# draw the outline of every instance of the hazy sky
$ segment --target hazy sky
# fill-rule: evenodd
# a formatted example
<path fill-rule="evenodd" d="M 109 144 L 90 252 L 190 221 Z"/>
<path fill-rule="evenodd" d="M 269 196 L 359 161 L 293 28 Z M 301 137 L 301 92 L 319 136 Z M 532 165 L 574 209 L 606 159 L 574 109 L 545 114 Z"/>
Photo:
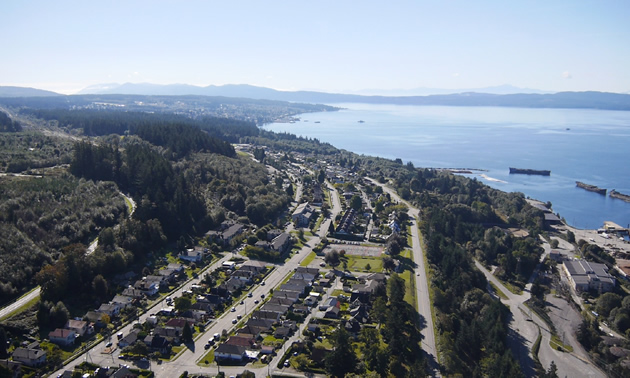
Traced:
<path fill-rule="evenodd" d="M 28 86 L 71 94 L 89 85 L 104 83 L 147 82 L 160 84 L 181 83 L 198 85 L 249 84 L 288 90 L 308 89 L 352 93 L 364 89 L 475 88 L 505 84 L 551 91 L 593 91 L 630 92 L 630 0 L 558 1 L 485 1 L 479 0 L 443 1 L 314 1 L 234 0 L 212 1 L 82 1 L 46 0 L 39 1 L 1 0 L 0 5 L 0 85 Z"/>

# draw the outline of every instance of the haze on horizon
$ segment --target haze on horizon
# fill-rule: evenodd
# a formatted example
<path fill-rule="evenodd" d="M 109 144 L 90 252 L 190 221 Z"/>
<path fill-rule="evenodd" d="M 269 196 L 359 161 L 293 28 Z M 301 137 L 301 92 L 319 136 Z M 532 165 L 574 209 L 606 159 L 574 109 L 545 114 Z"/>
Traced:
<path fill-rule="evenodd" d="M 349 93 L 407 90 L 418 88 L 480 88 L 505 84 L 548 91 L 583 91 L 630 92 L 630 50 L 627 46 L 630 39 L 630 1 L 531 1 L 515 2 L 493 1 L 401 1 L 391 5 L 376 1 L 350 2 L 327 1 L 309 2 L 253 1 L 226 2 L 210 1 L 123 1 L 101 2 L 36 0 L 28 2 L 9 0 L 0 3 L 0 32 L 4 57 L 0 61 L 0 85 L 32 87 L 70 94 L 92 85 L 110 83 L 190 84 L 199 86 L 233 84 L 248 84 L 284 90 L 312 90 Z"/>

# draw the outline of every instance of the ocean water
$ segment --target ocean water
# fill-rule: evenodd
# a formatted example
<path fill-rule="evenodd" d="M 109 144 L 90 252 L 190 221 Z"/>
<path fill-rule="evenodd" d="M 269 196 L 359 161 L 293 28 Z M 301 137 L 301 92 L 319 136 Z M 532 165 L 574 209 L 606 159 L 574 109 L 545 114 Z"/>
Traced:
<path fill-rule="evenodd" d="M 538 109 L 486 107 L 412 106 L 353 104 L 331 104 L 345 109 L 338 112 L 311 113 L 302 115 L 297 123 L 274 123 L 263 126 L 268 130 L 312 137 L 355 153 L 409 161 L 417 167 L 448 168 L 469 168 L 482 170 L 466 176 L 474 177 L 490 186 L 507 192 L 516 191 L 545 202 L 551 201 L 554 211 L 575 227 L 591 229 L 601 227 L 606 219 L 626 227 L 630 225 L 630 203 L 594 193 L 576 187 L 575 180 L 630 194 L 630 112 L 581 109 Z M 551 176 L 509 174 L 509 167 L 551 170 Z"/>

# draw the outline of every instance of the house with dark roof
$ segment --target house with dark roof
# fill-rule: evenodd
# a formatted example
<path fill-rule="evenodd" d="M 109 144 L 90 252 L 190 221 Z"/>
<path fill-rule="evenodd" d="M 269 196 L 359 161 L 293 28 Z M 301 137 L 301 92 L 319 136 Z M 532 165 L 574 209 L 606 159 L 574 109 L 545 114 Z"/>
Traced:
<path fill-rule="evenodd" d="M 308 225 L 313 215 L 314 210 L 311 207 L 308 202 L 306 202 L 297 206 L 297 207 L 292 214 L 292 220 L 294 224 L 298 227 L 304 227 Z"/>
<path fill-rule="evenodd" d="M 288 327 L 280 326 L 281 327 L 277 327 L 274 333 L 274 337 L 278 339 L 284 339 L 288 338 L 292 334 L 292 330 Z"/>
<path fill-rule="evenodd" d="M 150 350 L 159 352 L 163 354 L 169 353 L 171 346 L 169 341 L 165 338 L 159 335 L 149 335 L 144 338 L 143 342 L 148 346 Z"/>
<path fill-rule="evenodd" d="M 42 365 L 46 363 L 47 352 L 41 349 L 27 348 L 23 348 L 19 347 L 14 350 L 12 356 L 14 361 L 20 362 L 27 366 L 33 367 L 37 367 Z"/>
<path fill-rule="evenodd" d="M 120 306 L 122 308 L 133 307 L 135 302 L 135 298 L 123 295 L 115 295 L 115 296 L 110 302 L 111 304 L 115 304 Z"/>
<path fill-rule="evenodd" d="M 251 271 L 255 273 L 255 274 L 259 274 L 264 272 L 267 270 L 266 265 L 265 263 L 260 261 L 254 260 L 249 260 L 245 262 L 244 262 L 239 269 L 239 270 L 244 271 Z"/>
<path fill-rule="evenodd" d="M 153 296 L 157 294 L 159 290 L 159 284 L 158 282 L 142 280 L 137 280 L 134 285 L 134 289 L 140 290 L 142 292 L 146 295 L 149 296 Z"/>
<path fill-rule="evenodd" d="M 221 343 L 217 348 L 214 353 L 215 359 L 220 360 L 227 360 L 242 361 L 245 357 L 245 355 L 247 348 L 243 346 L 236 345 L 232 345 L 225 343 Z"/>
<path fill-rule="evenodd" d="M 569 278 L 569 280 L 574 288 L 579 291 L 598 290 L 596 291 L 607 292 L 613 290 L 616 283 L 616 279 L 608 273 L 608 267 L 604 264 L 596 263 L 583 260 L 568 260 L 563 262 L 563 268 Z"/>
<path fill-rule="evenodd" d="M 295 272 L 298 273 L 308 273 L 313 275 L 316 276 L 319 274 L 319 269 L 317 268 L 313 268 L 300 266 L 296 268 Z"/>
<path fill-rule="evenodd" d="M 129 333 L 119 340 L 117 344 L 119 348 L 123 348 L 134 344 L 138 339 L 138 334 L 140 333 L 140 329 L 132 329 Z"/>
<path fill-rule="evenodd" d="M 272 297 L 275 298 L 280 298 L 289 299 L 293 301 L 293 303 L 296 303 L 299 299 L 299 292 L 293 291 L 278 290 L 274 292 Z"/>
<path fill-rule="evenodd" d="M 288 312 L 290 307 L 285 305 L 279 305 L 267 303 L 266 303 L 259 309 L 262 311 L 266 311 L 280 313 L 278 314 L 284 315 Z"/>
<path fill-rule="evenodd" d="M 123 290 L 122 295 L 134 298 L 135 299 L 141 299 L 145 296 L 143 291 L 132 287 L 128 287 Z"/>
<path fill-rule="evenodd" d="M 259 327 L 263 330 L 260 332 L 266 332 L 272 329 L 273 324 L 276 323 L 272 320 L 266 319 L 257 319 L 251 318 L 246 322 L 245 326 Z"/>
<path fill-rule="evenodd" d="M 138 377 L 138 375 L 134 373 L 128 368 L 125 366 L 121 366 L 120 368 L 116 370 L 113 374 L 108 377 L 111 378 L 134 378 Z"/>
<path fill-rule="evenodd" d="M 281 319 L 282 314 L 276 312 L 266 311 L 257 310 L 252 313 L 252 318 L 259 319 L 263 319 L 274 320 L 272 321 L 277 322 Z"/>

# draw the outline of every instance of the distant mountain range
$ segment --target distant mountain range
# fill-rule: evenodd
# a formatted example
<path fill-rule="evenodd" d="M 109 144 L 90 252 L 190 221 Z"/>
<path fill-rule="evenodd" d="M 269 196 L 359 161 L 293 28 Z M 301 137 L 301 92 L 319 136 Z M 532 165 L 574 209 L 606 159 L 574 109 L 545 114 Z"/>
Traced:
<path fill-rule="evenodd" d="M 236 96 L 253 98 L 250 96 L 268 96 L 272 93 L 278 92 L 283 93 L 297 93 L 293 92 L 279 91 L 267 88 L 248 85 L 230 85 L 216 86 L 212 85 L 205 87 L 183 84 L 174 84 L 164 85 L 145 83 L 128 83 L 122 84 L 111 83 L 89 86 L 76 94 L 134 94 L 157 95 L 196 95 L 225 96 L 229 97 Z M 449 89 L 427 88 L 382 90 L 378 89 L 367 89 L 345 94 L 368 96 L 386 96 L 390 97 L 411 96 L 422 96 L 467 93 L 471 92 L 493 94 L 549 94 L 554 92 L 543 91 L 535 89 L 521 88 L 506 84 L 506 85 L 469 89 Z M 302 93 L 326 93 L 315 91 L 298 91 Z"/>
<path fill-rule="evenodd" d="M 55 92 L 26 87 L 4 86 L 0 86 L 0 97 L 42 97 L 57 96 L 61 96 L 61 94 Z"/>
<path fill-rule="evenodd" d="M 230 85 L 201 87 L 183 84 L 160 85 L 147 83 L 141 84 L 127 83 L 125 84 L 104 84 L 85 88 L 78 95 L 92 94 L 103 95 L 117 94 L 121 95 L 178 96 L 200 96 L 223 97 L 322 104 L 357 103 L 413 105 L 476 106 L 492 106 L 538 108 L 588 108 L 614 110 L 630 110 L 630 94 L 599 92 L 519 93 L 500 94 L 471 92 L 417 96 L 395 96 L 328 93 L 312 91 L 283 91 L 248 85 Z M 36 90 L 31 88 L 0 87 L 0 97 L 31 96 L 44 96 L 59 95 L 53 92 Z M 496 91 L 511 91 L 519 88 L 510 86 L 491 87 Z M 3 95 L 5 91 L 12 94 Z M 26 91 L 20 93 L 19 89 Z"/>
<path fill-rule="evenodd" d="M 131 94 L 154 95 L 197 95 L 247 98 L 309 103 L 322 103 L 326 104 L 347 103 L 394 104 L 411 105 L 487 106 L 525 107 L 540 108 L 590 108 L 616 110 L 630 110 L 630 95 L 601 92 L 522 93 L 496 94 L 489 93 L 467 92 L 462 93 L 420 96 L 395 96 L 328 93 L 312 91 L 281 91 L 268 88 L 246 85 L 230 85 L 201 87 L 183 84 L 160 85 L 152 84 L 139 84 L 127 83 L 122 85 L 114 84 L 108 84 L 89 87 L 79 93 L 84 94 Z M 519 88 L 509 86 L 492 87 L 494 91 L 501 91 L 508 92 Z"/>

